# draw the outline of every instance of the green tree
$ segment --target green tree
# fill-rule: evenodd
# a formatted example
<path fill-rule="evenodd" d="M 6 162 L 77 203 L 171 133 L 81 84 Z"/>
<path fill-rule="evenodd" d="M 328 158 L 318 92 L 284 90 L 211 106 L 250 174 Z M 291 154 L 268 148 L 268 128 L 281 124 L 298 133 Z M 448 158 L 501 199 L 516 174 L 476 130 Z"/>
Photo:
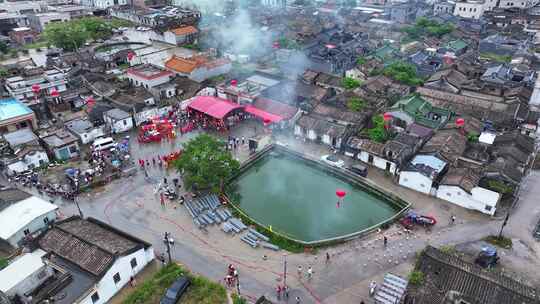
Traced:
<path fill-rule="evenodd" d="M 94 17 L 89 17 L 83 18 L 77 20 L 73 20 L 71 23 L 82 26 L 87 33 L 88 38 L 95 40 L 100 39 L 106 39 L 112 35 L 112 25 L 104 20 L 100 18 Z"/>
<path fill-rule="evenodd" d="M 355 89 L 356 88 L 360 86 L 361 84 L 360 80 L 355 79 L 350 77 L 344 77 L 342 83 L 343 87 L 344 87 L 349 90 Z"/>
<path fill-rule="evenodd" d="M 238 172 L 240 165 L 225 148 L 225 144 L 210 135 L 202 134 L 191 140 L 184 146 L 184 150 L 180 157 L 174 162 L 174 166 L 180 171 L 183 171 L 183 178 L 187 188 L 208 189 L 217 193 L 223 191 L 225 184 L 229 178 Z"/>
<path fill-rule="evenodd" d="M 383 119 L 382 115 L 377 115 L 372 117 L 372 122 L 374 126 L 374 127 L 368 130 L 368 135 L 370 139 L 376 142 L 382 143 L 389 139 L 389 135 L 385 127 L 384 119 Z"/>
<path fill-rule="evenodd" d="M 7 53 L 9 49 L 8 45 L 3 41 L 0 41 L 0 53 Z"/>
<path fill-rule="evenodd" d="M 348 109 L 352 111 L 360 111 L 364 108 L 365 104 L 365 101 L 358 97 L 352 97 L 348 100 L 347 105 Z"/>
<path fill-rule="evenodd" d="M 422 285 L 424 281 L 424 274 L 420 271 L 415 271 L 417 270 L 413 271 L 409 274 L 409 283 L 413 285 L 418 286 Z"/>
<path fill-rule="evenodd" d="M 356 62 L 359 66 L 363 65 L 367 63 L 367 60 L 363 57 L 358 57 Z"/>
<path fill-rule="evenodd" d="M 384 68 L 383 73 L 384 75 L 393 79 L 401 83 L 412 86 L 417 86 L 422 84 L 423 80 L 417 76 L 416 69 L 414 65 L 408 63 L 402 62 L 395 62 Z"/>
<path fill-rule="evenodd" d="M 45 27 L 44 35 L 47 40 L 51 44 L 68 51 L 72 51 L 77 49 L 83 45 L 89 37 L 88 33 L 84 27 L 80 24 L 72 22 L 68 22 L 66 23 L 50 23 Z"/>

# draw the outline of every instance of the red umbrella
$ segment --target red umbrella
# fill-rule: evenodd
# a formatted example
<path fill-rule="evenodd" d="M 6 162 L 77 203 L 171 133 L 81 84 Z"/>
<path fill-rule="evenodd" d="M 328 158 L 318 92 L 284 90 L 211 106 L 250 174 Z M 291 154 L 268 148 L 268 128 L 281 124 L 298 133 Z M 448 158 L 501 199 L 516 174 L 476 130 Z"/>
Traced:
<path fill-rule="evenodd" d="M 457 118 L 455 123 L 456 123 L 457 126 L 460 127 L 464 126 L 465 122 L 466 121 L 462 118 Z"/>
<path fill-rule="evenodd" d="M 383 114 L 383 120 L 386 122 L 392 119 L 392 115 L 391 114 L 386 112 L 386 113 Z"/>
<path fill-rule="evenodd" d="M 50 94 L 52 97 L 58 97 L 60 96 L 59 92 L 55 89 L 53 89 Z"/>

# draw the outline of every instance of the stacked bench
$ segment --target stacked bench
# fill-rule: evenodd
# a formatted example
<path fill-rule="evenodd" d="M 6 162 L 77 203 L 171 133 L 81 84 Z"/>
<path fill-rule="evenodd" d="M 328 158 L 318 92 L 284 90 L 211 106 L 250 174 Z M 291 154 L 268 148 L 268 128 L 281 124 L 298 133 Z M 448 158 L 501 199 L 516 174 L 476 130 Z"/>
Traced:
<path fill-rule="evenodd" d="M 407 287 L 408 281 L 396 275 L 390 273 L 386 273 L 384 277 L 382 284 L 377 287 L 377 291 L 374 298 L 376 304 L 398 304 L 403 296 Z"/>
<path fill-rule="evenodd" d="M 205 226 L 215 224 L 219 224 L 228 220 L 232 215 L 229 210 L 220 207 L 221 205 L 218 196 L 214 194 L 204 196 L 194 200 L 185 202 L 184 205 L 193 219 L 194 223 L 200 228 L 204 228 Z"/>

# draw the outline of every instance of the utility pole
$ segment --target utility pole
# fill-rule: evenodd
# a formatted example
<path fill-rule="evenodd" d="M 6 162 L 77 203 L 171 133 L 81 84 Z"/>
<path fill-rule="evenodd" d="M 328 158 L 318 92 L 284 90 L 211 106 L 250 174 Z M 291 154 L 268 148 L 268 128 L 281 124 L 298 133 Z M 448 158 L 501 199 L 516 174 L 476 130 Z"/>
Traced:
<path fill-rule="evenodd" d="M 286 286 L 287 272 L 287 255 L 285 252 L 283 255 L 284 259 L 284 263 L 283 278 L 283 285 Z"/>
<path fill-rule="evenodd" d="M 241 295 L 240 288 L 239 278 L 239 274 L 237 274 L 236 281 L 237 292 L 239 296 Z"/>
<path fill-rule="evenodd" d="M 504 228 L 507 224 L 510 214 L 511 213 L 507 212 L 505 219 L 502 224 L 498 238 L 501 239 L 502 237 L 503 230 Z"/>
<path fill-rule="evenodd" d="M 172 260 L 171 255 L 171 250 L 170 246 L 173 245 L 174 245 L 174 240 L 170 237 L 170 233 L 166 232 L 165 231 L 165 235 L 163 240 L 167 248 L 167 251 L 169 263 L 170 264 Z"/>
<path fill-rule="evenodd" d="M 80 192 L 80 186 L 79 179 L 77 176 L 75 182 L 76 189 L 76 193 L 74 193 L 74 201 L 77 207 L 79 214 L 82 220 L 84 218 L 83 215 L 83 214 L 78 201 L 78 196 Z"/>

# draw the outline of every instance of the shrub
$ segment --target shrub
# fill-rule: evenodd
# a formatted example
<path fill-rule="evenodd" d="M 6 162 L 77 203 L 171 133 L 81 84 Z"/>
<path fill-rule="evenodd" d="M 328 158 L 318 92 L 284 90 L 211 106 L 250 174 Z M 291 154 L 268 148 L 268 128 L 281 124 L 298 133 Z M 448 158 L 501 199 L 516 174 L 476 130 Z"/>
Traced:
<path fill-rule="evenodd" d="M 365 104 L 364 100 L 361 99 L 357 97 L 353 97 L 348 100 L 347 105 L 348 109 L 352 111 L 360 111 L 364 108 Z"/>
<path fill-rule="evenodd" d="M 423 284 L 424 280 L 424 274 L 420 271 L 414 270 L 416 271 L 412 271 L 409 275 L 409 283 L 415 286 L 419 286 Z"/>
<path fill-rule="evenodd" d="M 349 90 L 355 89 L 356 88 L 360 86 L 361 84 L 360 80 L 355 79 L 350 77 L 345 77 L 342 82 L 343 87 Z"/>
<path fill-rule="evenodd" d="M 493 245 L 497 246 L 501 248 L 509 249 L 513 247 L 512 246 L 513 244 L 511 239 L 503 236 L 499 237 L 500 236 L 494 236 L 492 235 L 485 238 L 483 240 Z"/>
<path fill-rule="evenodd" d="M 246 304 L 248 303 L 246 299 L 240 296 L 235 293 L 234 292 L 231 296 L 233 304 Z"/>

